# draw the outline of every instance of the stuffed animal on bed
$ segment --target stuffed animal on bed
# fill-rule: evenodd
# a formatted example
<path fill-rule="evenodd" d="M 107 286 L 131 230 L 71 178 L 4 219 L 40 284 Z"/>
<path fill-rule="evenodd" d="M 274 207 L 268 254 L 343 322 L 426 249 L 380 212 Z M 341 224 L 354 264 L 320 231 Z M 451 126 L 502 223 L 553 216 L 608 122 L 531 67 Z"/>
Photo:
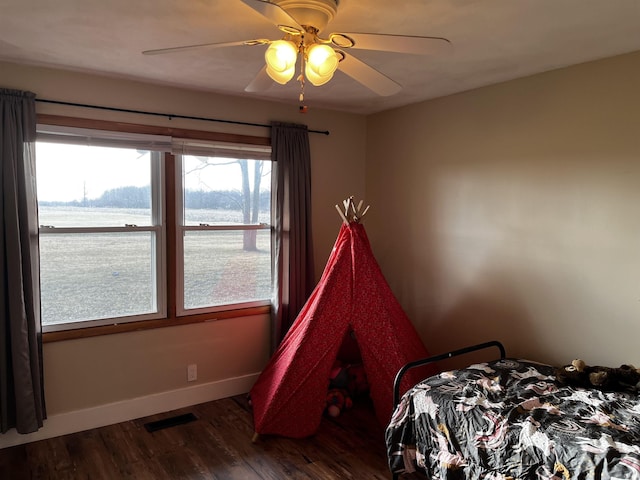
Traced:
<path fill-rule="evenodd" d="M 588 366 L 582 359 L 574 359 L 571 364 L 556 368 L 556 377 L 560 382 L 568 385 L 586 388 L 595 388 L 605 391 L 640 391 L 640 370 L 631 365 L 623 365 L 617 368 L 598 366 Z"/>

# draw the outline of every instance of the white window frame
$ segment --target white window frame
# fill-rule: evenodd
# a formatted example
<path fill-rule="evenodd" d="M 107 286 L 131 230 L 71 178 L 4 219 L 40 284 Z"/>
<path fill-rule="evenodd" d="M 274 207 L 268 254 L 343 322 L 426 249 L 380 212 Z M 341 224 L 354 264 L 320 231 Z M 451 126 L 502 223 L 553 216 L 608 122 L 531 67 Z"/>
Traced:
<path fill-rule="evenodd" d="M 42 325 L 43 333 L 86 328 L 100 326 L 159 319 L 167 317 L 166 215 L 163 206 L 165 195 L 165 176 L 163 156 L 161 152 L 170 150 L 170 138 L 163 136 L 94 130 L 81 128 L 45 125 L 38 124 L 37 129 L 38 134 L 37 141 L 79 145 L 133 148 L 151 151 L 151 176 L 150 181 L 152 218 L 151 225 L 145 226 L 129 225 L 105 227 L 60 227 L 41 225 L 39 229 L 39 235 L 110 233 L 145 232 L 152 233 L 153 244 L 152 253 L 155 257 L 152 274 L 155 279 L 154 299 L 157 311 L 146 314 L 112 317 L 103 319 L 75 321 L 56 324 Z"/>

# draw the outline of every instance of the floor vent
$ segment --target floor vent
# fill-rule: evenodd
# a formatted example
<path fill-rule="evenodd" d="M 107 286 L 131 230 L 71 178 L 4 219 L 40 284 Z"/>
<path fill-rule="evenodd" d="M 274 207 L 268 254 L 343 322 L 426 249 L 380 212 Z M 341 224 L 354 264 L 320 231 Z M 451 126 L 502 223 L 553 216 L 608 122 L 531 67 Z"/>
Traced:
<path fill-rule="evenodd" d="M 171 417 L 156 421 L 151 422 L 144 424 L 145 429 L 151 433 L 163 429 L 179 425 L 184 424 L 197 420 L 197 418 L 192 412 L 187 414 L 179 415 Z"/>

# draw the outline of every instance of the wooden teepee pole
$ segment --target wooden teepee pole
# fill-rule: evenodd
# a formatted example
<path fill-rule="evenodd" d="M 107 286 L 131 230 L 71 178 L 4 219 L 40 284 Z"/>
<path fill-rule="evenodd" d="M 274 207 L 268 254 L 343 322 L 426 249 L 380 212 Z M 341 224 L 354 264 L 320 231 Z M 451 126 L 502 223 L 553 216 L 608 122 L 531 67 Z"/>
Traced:
<path fill-rule="evenodd" d="M 362 199 L 357 206 L 354 201 L 354 197 L 351 196 L 347 199 L 343 200 L 343 208 L 336 204 L 335 207 L 344 223 L 347 224 L 352 222 L 359 223 L 368 211 L 370 206 L 368 204 L 362 211 L 363 201 Z"/>

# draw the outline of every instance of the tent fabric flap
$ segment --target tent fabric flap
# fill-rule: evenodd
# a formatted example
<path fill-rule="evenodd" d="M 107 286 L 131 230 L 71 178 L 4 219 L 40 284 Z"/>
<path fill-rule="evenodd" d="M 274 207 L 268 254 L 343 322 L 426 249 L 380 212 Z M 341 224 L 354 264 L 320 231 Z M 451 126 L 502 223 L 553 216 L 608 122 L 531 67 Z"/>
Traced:
<path fill-rule="evenodd" d="M 256 433 L 301 438 L 314 434 L 319 427 L 324 409 L 330 373 L 344 339 L 349 331 L 353 331 L 360 352 L 377 418 L 383 426 L 389 421 L 392 411 L 393 381 L 398 370 L 405 364 L 429 355 L 415 329 L 390 289 L 374 257 L 363 225 L 355 222 L 343 223 L 321 279 L 283 340 L 254 385 L 250 392 Z M 406 387 L 420 379 L 409 377 Z"/>

